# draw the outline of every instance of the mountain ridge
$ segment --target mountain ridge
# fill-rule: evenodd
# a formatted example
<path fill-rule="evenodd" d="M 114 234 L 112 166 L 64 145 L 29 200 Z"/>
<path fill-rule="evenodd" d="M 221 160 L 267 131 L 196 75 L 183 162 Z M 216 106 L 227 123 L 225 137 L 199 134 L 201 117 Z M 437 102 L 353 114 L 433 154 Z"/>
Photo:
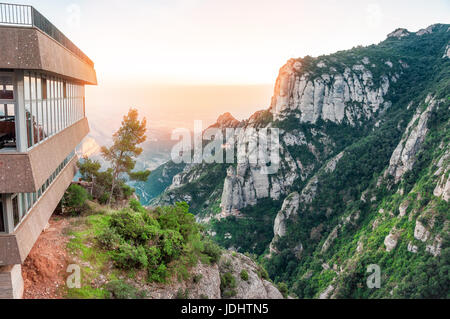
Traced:
<path fill-rule="evenodd" d="M 435 24 L 414 33 L 399 28 L 377 45 L 359 47 L 325 56 L 291 59 L 280 69 L 270 107 L 256 113 L 247 120 L 237 121 L 227 112 L 212 127 L 276 128 L 280 130 L 280 168 L 275 174 L 267 175 L 260 174 L 261 163 L 213 164 L 188 164 L 174 177 L 172 185 L 153 201 L 153 205 L 184 201 L 188 202 L 198 221 L 207 223 L 217 242 L 228 248 L 257 254 L 265 264 L 273 281 L 287 281 L 292 292 L 301 297 L 381 297 L 414 295 L 405 279 L 404 269 L 395 269 L 393 263 L 401 261 L 406 269 L 418 270 L 425 263 L 435 264 L 448 261 L 447 247 L 449 182 L 448 177 L 448 142 L 450 57 L 449 53 L 450 25 Z M 362 291 L 355 283 L 363 284 L 366 260 L 380 263 L 387 270 L 384 289 Z M 237 143 L 256 137 L 252 132 L 236 137 Z M 423 287 L 422 296 L 431 294 L 429 287 Z M 439 286 L 439 294 L 449 293 Z M 434 272 L 431 278 L 440 278 Z"/>

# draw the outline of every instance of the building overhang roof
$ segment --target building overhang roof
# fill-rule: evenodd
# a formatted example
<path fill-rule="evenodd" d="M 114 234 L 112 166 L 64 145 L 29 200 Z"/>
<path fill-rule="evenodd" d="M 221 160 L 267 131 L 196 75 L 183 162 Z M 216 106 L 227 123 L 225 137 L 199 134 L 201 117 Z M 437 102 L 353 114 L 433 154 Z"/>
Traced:
<path fill-rule="evenodd" d="M 34 27 L 0 26 L 0 69 L 42 70 L 81 82 L 85 84 L 96 85 L 97 81 L 96 72 L 92 63 L 85 61 L 42 31 Z"/>

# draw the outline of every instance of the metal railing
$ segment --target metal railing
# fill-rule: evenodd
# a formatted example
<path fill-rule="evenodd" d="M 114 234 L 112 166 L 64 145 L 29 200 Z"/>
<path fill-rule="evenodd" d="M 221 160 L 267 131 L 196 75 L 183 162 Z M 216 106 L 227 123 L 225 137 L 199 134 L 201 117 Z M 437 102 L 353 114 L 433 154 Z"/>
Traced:
<path fill-rule="evenodd" d="M 10 25 L 34 27 L 40 30 L 55 40 L 88 64 L 93 67 L 94 65 L 93 61 L 90 59 L 71 41 L 57 28 L 47 19 L 33 7 L 28 5 L 23 5 L 0 3 L 0 25 Z"/>

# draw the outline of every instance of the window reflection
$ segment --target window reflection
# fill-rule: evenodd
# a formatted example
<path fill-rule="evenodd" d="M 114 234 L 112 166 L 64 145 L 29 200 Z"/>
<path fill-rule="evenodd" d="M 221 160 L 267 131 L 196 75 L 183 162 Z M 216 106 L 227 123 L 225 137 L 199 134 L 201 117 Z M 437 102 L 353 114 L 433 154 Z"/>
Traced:
<path fill-rule="evenodd" d="M 50 76 L 33 72 L 25 72 L 24 79 L 24 86 L 25 110 L 27 126 L 27 139 L 29 148 L 43 141 L 49 137 L 63 130 L 80 120 L 84 117 L 84 86 L 80 84 L 70 82 Z"/>

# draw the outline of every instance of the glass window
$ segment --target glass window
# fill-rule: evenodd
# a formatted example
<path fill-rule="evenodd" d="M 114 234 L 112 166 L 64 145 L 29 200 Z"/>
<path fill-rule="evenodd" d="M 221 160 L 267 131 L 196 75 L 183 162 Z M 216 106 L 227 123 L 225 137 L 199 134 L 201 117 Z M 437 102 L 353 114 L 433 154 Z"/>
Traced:
<path fill-rule="evenodd" d="M 20 220 L 19 209 L 18 203 L 18 199 L 17 195 L 12 198 L 13 217 L 14 223 L 14 227 L 15 227 L 19 224 Z"/>
<path fill-rule="evenodd" d="M 3 204 L 1 200 L 0 201 L 0 232 L 5 232 L 6 230 L 5 223 L 6 225 L 5 216 L 3 210 Z"/>
<path fill-rule="evenodd" d="M 2 85 L 2 87 L 0 87 L 0 100 L 14 100 L 14 90 L 13 85 Z"/>
<path fill-rule="evenodd" d="M 42 87 L 42 99 L 45 100 L 47 99 L 47 80 L 48 79 L 44 78 L 43 77 L 41 85 Z"/>

